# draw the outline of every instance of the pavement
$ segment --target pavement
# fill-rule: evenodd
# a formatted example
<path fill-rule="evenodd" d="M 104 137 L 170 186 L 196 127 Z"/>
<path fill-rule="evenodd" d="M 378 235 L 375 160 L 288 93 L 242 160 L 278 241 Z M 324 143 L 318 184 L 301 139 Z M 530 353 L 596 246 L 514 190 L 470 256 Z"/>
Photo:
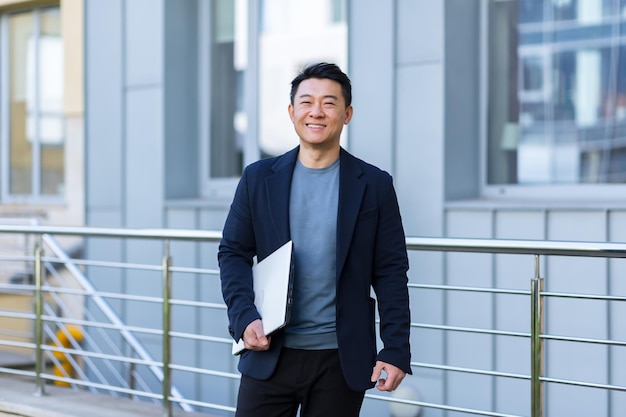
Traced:
<path fill-rule="evenodd" d="M 135 401 L 131 399 L 100 394 L 49 385 L 45 385 L 45 396 L 34 396 L 36 386 L 33 379 L 19 376 L 10 376 L 0 375 L 0 417 L 141 417 L 161 417 L 165 414 L 163 408 L 157 404 Z M 188 413 L 176 408 L 172 411 L 174 417 L 210 417 L 210 414 L 196 413 Z"/>

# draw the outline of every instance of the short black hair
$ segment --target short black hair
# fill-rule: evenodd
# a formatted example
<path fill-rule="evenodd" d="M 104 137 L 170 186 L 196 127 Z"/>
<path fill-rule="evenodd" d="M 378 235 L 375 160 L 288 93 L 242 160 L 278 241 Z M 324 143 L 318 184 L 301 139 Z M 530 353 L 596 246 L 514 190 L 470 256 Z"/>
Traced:
<path fill-rule="evenodd" d="M 345 102 L 346 107 L 350 106 L 352 101 L 351 82 L 347 75 L 335 64 L 323 62 L 307 66 L 292 80 L 291 84 L 290 101 L 293 106 L 295 95 L 299 86 L 302 81 L 313 78 L 316 79 L 329 79 L 338 82 L 341 86 L 342 92 Z"/>

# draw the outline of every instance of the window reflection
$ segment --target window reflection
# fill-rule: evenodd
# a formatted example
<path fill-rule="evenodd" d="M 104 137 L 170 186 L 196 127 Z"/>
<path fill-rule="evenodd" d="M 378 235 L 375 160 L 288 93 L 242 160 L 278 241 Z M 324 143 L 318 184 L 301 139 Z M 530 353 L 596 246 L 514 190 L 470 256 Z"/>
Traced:
<path fill-rule="evenodd" d="M 63 101 L 63 46 L 60 27 L 60 15 L 58 7 L 13 14 L 8 17 L 8 27 L 9 49 L 8 53 L 9 71 L 9 113 L 10 117 L 9 140 L 9 194 L 34 196 L 41 195 L 63 196 L 64 192 L 64 141 L 65 131 L 62 111 Z"/>
<path fill-rule="evenodd" d="M 39 89 L 38 100 L 39 116 L 36 122 L 41 150 L 41 193 L 45 195 L 64 195 L 64 173 L 65 169 L 63 145 L 65 133 L 63 117 L 63 46 L 61 34 L 59 9 L 54 9 L 45 9 L 40 15 L 39 73 Z"/>
<path fill-rule="evenodd" d="M 33 37 L 33 13 L 20 13 L 9 16 L 9 53 L 10 71 L 9 78 L 10 100 L 10 128 L 9 151 L 10 160 L 9 193 L 16 195 L 32 194 L 33 146 L 32 142 L 26 137 L 28 110 L 27 90 L 28 80 L 33 80 L 32 67 L 32 55 L 28 53 L 29 49 L 29 42 Z"/>
<path fill-rule="evenodd" d="M 626 40 L 619 34 L 626 30 L 626 17 L 623 1 L 605 0 L 521 0 L 506 2 L 490 2 L 490 25 L 493 31 L 490 41 L 488 184 L 561 184 L 584 183 L 626 183 Z"/>
<path fill-rule="evenodd" d="M 245 113 L 243 109 L 243 100 L 244 90 L 243 81 L 247 63 L 245 58 L 247 54 L 246 33 L 240 33 L 237 29 L 241 27 L 245 28 L 247 23 L 247 11 L 245 7 L 245 0 L 214 0 L 212 4 L 212 25 L 213 30 L 210 60 L 211 88 L 211 108 L 210 174 L 212 178 L 236 177 L 241 173 L 243 162 L 243 138 L 246 132 Z"/>

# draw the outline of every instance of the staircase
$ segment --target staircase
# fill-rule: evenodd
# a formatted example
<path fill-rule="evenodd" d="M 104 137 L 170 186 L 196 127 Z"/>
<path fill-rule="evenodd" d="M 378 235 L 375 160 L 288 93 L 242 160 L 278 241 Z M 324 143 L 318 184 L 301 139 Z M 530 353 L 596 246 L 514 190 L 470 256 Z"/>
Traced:
<path fill-rule="evenodd" d="M 157 363 L 132 332 L 128 330 L 115 311 L 103 297 L 99 296 L 81 268 L 72 262 L 75 255 L 80 254 L 81 242 L 69 241 L 71 249 L 67 251 L 68 243 L 61 245 L 53 236 L 43 235 L 44 256 L 56 259 L 44 262 L 43 340 L 45 345 L 59 347 L 59 351 L 44 350 L 45 379 L 59 386 L 68 386 L 77 390 L 116 397 L 137 398 L 133 393 L 136 388 L 151 394 L 146 399 L 157 405 L 161 403 L 157 396 L 163 376 L 162 369 L 149 363 Z M 18 236 L 0 234 L 0 377 L 5 373 L 16 375 L 32 375 L 35 368 L 35 330 L 33 270 L 34 237 L 26 235 Z M 117 358 L 134 358 L 147 364 L 140 367 L 132 362 L 121 362 Z M 183 398 L 176 387 L 172 387 L 170 395 L 174 398 Z M 91 325 L 82 330 L 81 323 L 104 323 L 101 327 Z M 180 407 L 190 413 L 194 408 L 184 402 Z M 88 299 L 90 309 L 84 308 Z"/>

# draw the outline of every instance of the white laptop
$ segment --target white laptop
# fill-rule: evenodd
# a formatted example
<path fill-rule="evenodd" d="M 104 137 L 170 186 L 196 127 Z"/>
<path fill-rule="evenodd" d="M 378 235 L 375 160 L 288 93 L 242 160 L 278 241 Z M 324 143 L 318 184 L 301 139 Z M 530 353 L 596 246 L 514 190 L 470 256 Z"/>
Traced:
<path fill-rule="evenodd" d="M 287 325 L 291 313 L 294 259 L 292 241 L 289 241 L 274 252 L 253 266 L 253 285 L 255 296 L 254 303 L 261 317 L 264 331 L 268 336 Z M 233 355 L 239 354 L 245 349 L 243 339 L 233 343 L 232 350 Z"/>

